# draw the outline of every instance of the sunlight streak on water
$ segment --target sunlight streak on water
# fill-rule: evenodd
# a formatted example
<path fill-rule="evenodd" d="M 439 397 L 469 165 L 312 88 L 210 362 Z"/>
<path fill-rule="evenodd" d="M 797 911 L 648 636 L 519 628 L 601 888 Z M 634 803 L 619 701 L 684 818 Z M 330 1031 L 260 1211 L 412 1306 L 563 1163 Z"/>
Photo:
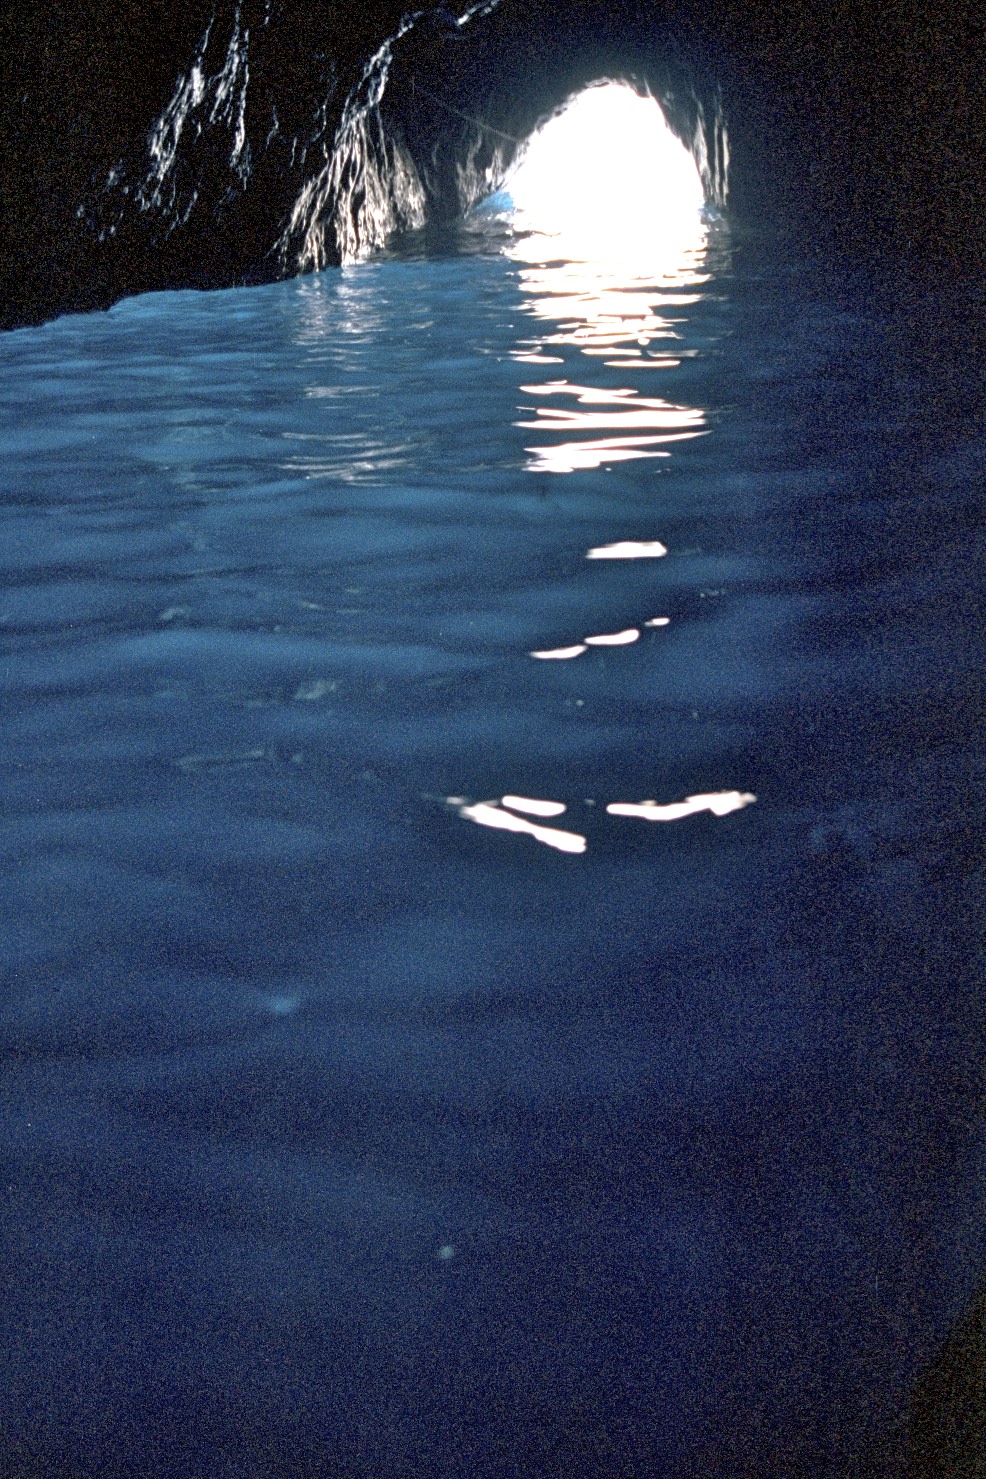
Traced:
<path fill-rule="evenodd" d="M 529 655 L 534 658 L 542 660 L 564 660 L 577 657 L 588 650 L 586 644 L 580 643 L 561 648 L 531 651 Z"/>
<path fill-rule="evenodd" d="M 592 636 L 588 636 L 584 639 L 586 644 L 590 646 L 623 646 L 631 644 L 638 640 L 640 633 L 637 629 L 631 628 L 615 633 Z"/>
<path fill-rule="evenodd" d="M 758 800 L 754 794 L 735 791 L 718 793 L 690 796 L 680 803 L 660 804 L 651 800 L 637 803 L 609 803 L 606 808 L 607 813 L 614 816 L 633 817 L 657 821 L 674 821 L 706 810 L 716 816 L 725 816 Z"/>
<path fill-rule="evenodd" d="M 566 810 L 565 804 L 551 801 L 528 798 L 512 795 L 506 795 L 501 798 L 501 804 L 515 811 L 546 817 L 552 817 L 562 815 Z"/>
<path fill-rule="evenodd" d="M 581 855 L 589 849 L 587 835 L 528 822 L 525 816 L 558 817 L 570 809 L 566 803 L 543 801 L 505 794 L 499 801 L 472 802 L 458 796 L 443 798 L 461 817 L 482 826 L 527 836 L 557 851 Z M 662 804 L 652 800 L 635 803 L 613 802 L 605 805 L 603 816 L 670 822 L 707 812 L 714 817 L 725 817 L 754 803 L 758 798 L 753 793 L 732 790 L 687 796 L 683 801 Z M 584 803 L 587 818 L 594 818 L 595 801 L 588 800 Z"/>
<path fill-rule="evenodd" d="M 668 548 L 658 540 L 620 540 L 611 544 L 590 548 L 585 557 L 592 560 L 619 560 L 660 558 L 668 554 Z"/>
<path fill-rule="evenodd" d="M 565 433 L 565 440 L 549 439 L 528 447 L 530 472 L 570 473 L 644 459 L 665 458 L 670 443 L 705 432 L 706 410 L 645 394 L 633 381 L 638 371 L 675 369 L 694 351 L 680 342 L 681 313 L 700 302 L 711 278 L 706 268 L 711 228 L 693 214 L 683 235 L 649 237 L 652 253 L 631 262 L 617 256 L 552 259 L 545 236 L 525 234 L 522 216 L 514 216 L 509 252 L 526 263 L 519 274 L 531 319 L 545 325 L 545 332 L 521 339 L 513 355 L 521 365 L 564 365 L 571 350 L 603 364 L 607 370 L 632 371 L 630 383 L 584 384 L 581 376 L 560 376 L 521 386 L 528 395 L 573 398 L 575 406 L 535 407 L 535 418 L 516 422 L 521 429 Z"/>
<path fill-rule="evenodd" d="M 457 807 L 460 816 L 483 826 L 528 835 L 540 842 L 558 851 L 580 855 L 586 851 L 586 837 L 565 830 L 532 823 L 493 802 L 481 802 Z"/>
<path fill-rule="evenodd" d="M 522 420 L 514 423 L 524 430 L 578 432 L 636 428 L 644 432 L 654 428 L 656 434 L 625 436 L 541 444 L 526 449 L 533 456 L 531 471 L 565 472 L 602 466 L 607 462 L 668 455 L 653 448 L 704 434 L 704 414 L 701 409 L 675 406 L 663 400 L 640 396 L 631 388 L 608 389 L 571 385 L 562 380 L 538 385 L 522 385 L 524 393 L 547 396 L 571 395 L 580 406 L 603 406 L 620 408 L 603 412 L 537 407 L 535 420 Z"/>

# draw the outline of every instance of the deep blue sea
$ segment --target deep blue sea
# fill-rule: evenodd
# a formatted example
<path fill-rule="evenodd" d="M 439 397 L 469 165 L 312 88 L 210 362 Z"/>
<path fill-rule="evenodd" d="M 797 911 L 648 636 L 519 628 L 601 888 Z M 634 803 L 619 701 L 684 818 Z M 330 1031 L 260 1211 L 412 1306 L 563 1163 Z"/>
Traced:
<path fill-rule="evenodd" d="M 270 288 L 155 294 L 0 337 L 3 1194 L 0 1421 L 3 1472 L 23 1476 L 461 1476 L 890 1478 L 900 1472 L 908 1387 L 980 1279 L 985 1248 L 978 754 L 983 451 L 977 384 L 944 288 L 918 311 L 884 307 L 713 226 L 650 274 L 518 256 L 478 230 Z"/>

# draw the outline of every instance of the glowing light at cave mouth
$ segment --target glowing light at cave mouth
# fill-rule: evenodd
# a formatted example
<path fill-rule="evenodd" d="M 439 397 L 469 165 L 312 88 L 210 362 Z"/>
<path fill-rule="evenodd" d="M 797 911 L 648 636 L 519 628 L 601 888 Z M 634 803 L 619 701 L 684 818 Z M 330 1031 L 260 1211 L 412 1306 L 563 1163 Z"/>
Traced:
<path fill-rule="evenodd" d="M 651 256 L 661 244 L 680 244 L 703 234 L 704 192 L 694 158 L 671 131 L 656 100 L 640 96 L 623 83 L 597 83 L 576 96 L 529 140 L 516 169 L 504 187 L 513 205 L 515 229 L 554 239 L 558 256 L 576 260 L 625 260 Z"/>

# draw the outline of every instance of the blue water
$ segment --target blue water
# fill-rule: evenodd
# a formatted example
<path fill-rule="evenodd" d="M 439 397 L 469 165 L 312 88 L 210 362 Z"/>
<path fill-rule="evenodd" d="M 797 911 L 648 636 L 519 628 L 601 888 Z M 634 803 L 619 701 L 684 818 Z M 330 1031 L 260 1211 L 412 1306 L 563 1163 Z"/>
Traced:
<path fill-rule="evenodd" d="M 982 457 L 957 338 L 747 252 L 721 227 L 651 280 L 526 263 L 475 237 L 264 289 L 152 295 L 0 338 L 2 450 L 3 1259 L 0 1424 L 8 1472 L 83 1475 L 896 1475 L 908 1386 L 978 1279 L 983 1256 L 982 1011 L 976 996 L 976 563 L 981 553 Z"/>

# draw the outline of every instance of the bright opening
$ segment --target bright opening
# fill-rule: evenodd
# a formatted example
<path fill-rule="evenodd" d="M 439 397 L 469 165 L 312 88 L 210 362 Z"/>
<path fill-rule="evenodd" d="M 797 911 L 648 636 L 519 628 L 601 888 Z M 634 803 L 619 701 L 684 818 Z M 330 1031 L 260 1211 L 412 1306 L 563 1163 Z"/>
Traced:
<path fill-rule="evenodd" d="M 670 244 L 691 240 L 700 231 L 704 192 L 694 158 L 670 130 L 656 100 L 640 96 L 623 83 L 599 83 L 576 96 L 529 141 L 516 169 L 504 187 L 515 208 L 514 228 L 552 239 L 555 255 L 573 260 L 638 260 L 666 250 Z"/>

